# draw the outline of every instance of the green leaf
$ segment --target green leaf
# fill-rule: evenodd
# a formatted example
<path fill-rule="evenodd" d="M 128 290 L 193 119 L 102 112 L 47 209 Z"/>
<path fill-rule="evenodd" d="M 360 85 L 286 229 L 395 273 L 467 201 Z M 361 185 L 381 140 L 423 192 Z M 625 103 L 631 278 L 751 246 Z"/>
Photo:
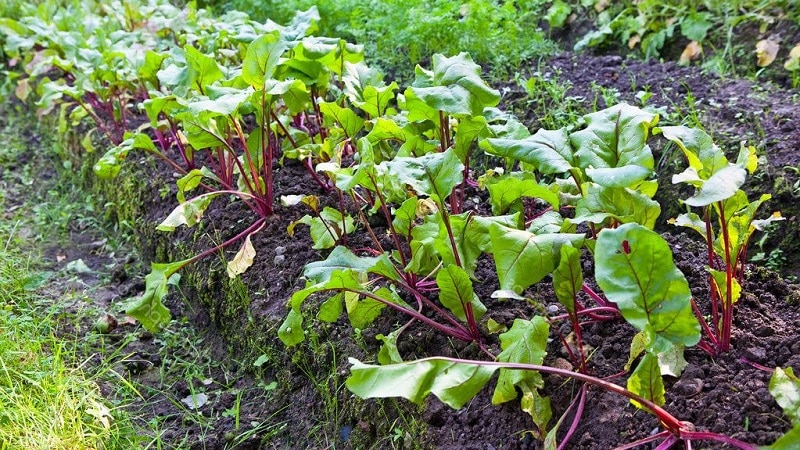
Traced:
<path fill-rule="evenodd" d="M 493 180 L 486 185 L 489 192 L 492 206 L 492 211 L 494 215 L 500 215 L 506 213 L 510 209 L 514 212 L 522 211 L 523 207 L 521 198 L 537 198 L 543 200 L 549 204 L 555 209 L 559 209 L 559 202 L 558 195 L 548 187 L 540 185 L 535 179 L 531 178 L 521 179 L 511 174 Z"/>
<path fill-rule="evenodd" d="M 188 73 L 189 82 L 193 87 L 197 87 L 201 90 L 219 80 L 224 79 L 224 74 L 221 67 L 219 66 L 214 58 L 204 54 L 191 45 L 184 47 Z"/>
<path fill-rule="evenodd" d="M 705 40 L 708 30 L 713 27 L 712 16 L 709 12 L 698 12 L 694 10 L 680 20 L 681 34 L 690 40 L 699 42 Z"/>
<path fill-rule="evenodd" d="M 286 44 L 280 37 L 277 31 L 260 36 L 249 44 L 247 50 L 245 57 L 242 63 L 242 79 L 256 89 L 263 89 L 266 80 L 272 78 L 280 58 L 287 49 Z"/>
<path fill-rule="evenodd" d="M 587 174 L 597 183 L 609 186 L 620 187 L 630 186 L 645 179 L 652 174 L 654 163 L 652 152 L 646 142 L 649 136 L 649 130 L 658 122 L 658 116 L 635 107 L 623 103 L 582 117 L 588 126 L 582 130 L 574 132 L 570 135 L 571 144 L 576 150 L 575 155 L 581 168 L 587 169 Z"/>
<path fill-rule="evenodd" d="M 439 301 L 454 314 L 457 318 L 463 322 L 467 322 L 467 316 L 466 311 L 468 307 L 472 309 L 473 315 L 476 321 L 480 319 L 486 311 L 486 307 L 481 303 L 478 297 L 474 292 L 472 282 L 465 270 L 453 264 L 446 266 L 437 273 L 436 280 L 439 291 Z"/>
<path fill-rule="evenodd" d="M 556 296 L 558 300 L 567 310 L 571 314 L 575 314 L 575 300 L 583 285 L 583 279 L 582 268 L 580 260 L 580 250 L 570 245 L 562 245 L 560 249 L 560 261 L 553 273 L 553 285 Z"/>
<path fill-rule="evenodd" d="M 519 294 L 530 286 L 540 281 L 557 267 L 561 244 L 569 243 L 576 247 L 581 247 L 585 236 L 578 234 L 553 234 L 535 235 L 529 232 L 510 228 L 499 225 L 493 225 L 490 229 L 492 249 L 501 289 L 509 289 Z"/>
<path fill-rule="evenodd" d="M 727 275 L 725 271 L 714 270 L 709 268 L 706 268 L 712 276 L 714 283 L 714 287 L 721 298 L 727 299 Z M 742 288 L 736 277 L 731 277 L 731 303 L 735 303 L 740 299 Z"/>
<path fill-rule="evenodd" d="M 312 283 L 324 283 L 330 280 L 333 274 L 339 271 L 348 270 L 363 273 L 367 273 L 371 272 L 378 273 L 391 279 L 396 279 L 397 275 L 394 273 L 394 278 L 390 277 L 392 273 L 388 271 L 377 272 L 380 261 L 387 259 L 385 255 L 374 257 L 360 257 L 351 252 L 347 247 L 337 245 L 325 260 L 312 262 L 306 265 L 304 269 L 303 276 Z M 391 268 L 391 263 L 386 262 Z"/>
<path fill-rule="evenodd" d="M 305 336 L 303 329 L 303 324 L 302 313 L 292 308 L 288 313 L 286 318 L 279 328 L 278 335 L 281 341 L 288 347 L 296 345 L 300 343 L 304 340 Z"/>
<path fill-rule="evenodd" d="M 650 350 L 656 353 L 665 351 L 675 345 L 692 346 L 700 340 L 700 326 L 692 311 L 691 302 L 691 292 L 685 277 L 674 264 L 670 248 L 666 241 L 656 233 L 638 224 L 624 224 L 616 229 L 604 229 L 599 233 L 595 250 L 595 277 L 608 299 L 618 305 L 622 314 L 635 328 L 649 334 Z"/>
<path fill-rule="evenodd" d="M 497 367 L 463 363 L 437 358 L 429 358 L 411 362 L 379 366 L 365 364 L 353 358 L 349 358 L 351 365 L 351 373 L 346 382 L 347 388 L 361 398 L 385 398 L 402 397 L 420 405 L 428 394 L 432 393 L 444 403 L 455 409 L 460 408 L 475 396 L 491 378 Z"/>
<path fill-rule="evenodd" d="M 217 192 L 213 192 L 200 195 L 182 203 L 171 212 L 167 218 L 156 227 L 156 230 L 170 232 L 182 225 L 189 227 L 193 227 L 201 220 L 205 210 L 208 206 L 213 198 L 222 194 Z"/>
<path fill-rule="evenodd" d="M 342 107 L 335 103 L 320 103 L 319 106 L 321 112 L 326 120 L 331 120 L 337 123 L 344 130 L 345 134 L 348 138 L 355 138 L 358 132 L 363 128 L 364 120 L 356 115 L 351 109 Z"/>
<path fill-rule="evenodd" d="M 573 167 L 577 167 L 566 129 L 562 128 L 558 130 L 548 130 L 540 129 L 533 135 L 523 139 L 489 138 L 480 142 L 480 148 L 492 155 L 513 159 L 524 163 L 533 165 L 538 171 L 544 174 L 560 174 L 569 172 Z"/>
<path fill-rule="evenodd" d="M 186 201 L 185 197 L 185 193 L 194 189 L 200 185 L 204 177 L 204 172 L 199 169 L 193 169 L 176 182 L 178 190 L 177 194 L 177 198 L 180 203 L 184 203 Z"/>
<path fill-rule="evenodd" d="M 389 104 L 395 97 L 395 92 L 398 88 L 397 82 L 393 82 L 388 86 L 383 83 L 383 74 L 361 62 L 354 64 L 346 62 L 343 78 L 345 85 L 345 93 L 353 104 L 365 112 L 371 117 L 376 118 L 380 117 L 388 112 Z"/>
<path fill-rule="evenodd" d="M 707 179 L 700 179 L 694 169 L 690 168 L 680 174 L 674 175 L 672 181 L 674 185 L 680 182 L 692 184 L 697 188 L 695 195 L 683 201 L 688 205 L 697 207 L 704 206 L 727 199 L 735 194 L 744 183 L 746 178 L 746 170 L 739 166 L 735 165 L 729 165 L 716 171 Z"/>
<path fill-rule="evenodd" d="M 541 435 L 545 435 L 546 427 L 552 416 L 549 400 L 541 397 L 537 391 L 544 386 L 541 374 L 535 371 L 527 370 L 513 370 L 501 368 L 497 384 L 491 402 L 496 405 L 517 399 L 517 388 L 522 394 L 521 403 L 522 409 L 531 416 L 539 429 Z M 549 332 L 549 326 L 546 320 L 539 315 L 530 320 L 515 319 L 511 329 L 500 335 L 502 352 L 498 356 L 497 360 L 501 362 L 517 363 L 541 365 L 546 355 L 546 349 Z"/>
<path fill-rule="evenodd" d="M 644 357 L 627 381 L 627 389 L 632 392 L 660 406 L 665 405 L 665 390 L 662 377 L 660 371 L 657 358 L 649 353 L 645 353 Z M 641 409 L 647 409 L 637 402 L 631 399 L 632 404 Z"/>
<path fill-rule="evenodd" d="M 418 195 L 436 196 L 439 202 L 444 201 L 446 197 L 450 195 L 454 187 L 463 181 L 463 172 L 464 166 L 458 158 L 454 151 L 451 149 L 441 153 L 433 153 L 415 158 L 398 157 L 392 160 L 381 163 L 381 167 L 385 167 L 387 175 L 406 185 L 410 186 Z"/>
<path fill-rule="evenodd" d="M 546 347 L 549 334 L 549 326 L 546 320 L 540 316 L 535 316 L 532 320 L 515 319 L 510 330 L 500 335 L 502 352 L 498 355 L 497 360 L 503 362 L 519 363 L 541 365 L 546 354 Z M 536 371 L 501 368 L 497 384 L 492 399 L 492 403 L 497 405 L 517 398 L 516 386 L 524 385 L 523 390 L 541 388 L 544 384 L 540 374 Z"/>
<path fill-rule="evenodd" d="M 489 230 L 494 223 L 514 229 L 520 221 L 521 216 L 519 213 L 511 215 L 482 217 L 469 213 L 464 213 L 450 216 L 450 224 L 462 267 L 473 277 L 479 258 L 483 253 L 491 252 L 491 238 Z M 440 238 L 447 240 L 446 228 L 442 234 L 443 225 L 440 229 Z"/>
<path fill-rule="evenodd" d="M 164 305 L 162 301 L 168 291 L 168 284 L 175 284 L 171 280 L 178 270 L 188 263 L 189 259 L 171 263 L 159 264 L 154 262 L 151 266 L 151 272 L 145 278 L 145 291 L 142 296 L 126 304 L 126 313 L 140 322 L 148 331 L 156 332 L 169 323 L 171 316 L 170 312 Z"/>
<path fill-rule="evenodd" d="M 376 335 L 376 339 L 383 342 L 379 351 L 378 358 L 379 363 L 383 365 L 394 364 L 403 362 L 402 358 L 397 348 L 397 341 L 403 329 L 398 329 L 385 336 L 381 334 Z"/>
<path fill-rule="evenodd" d="M 774 372 L 770 380 L 769 390 L 786 415 L 791 419 L 793 425 L 800 425 L 800 378 L 795 376 L 791 367 L 784 369 L 777 367 Z"/>
<path fill-rule="evenodd" d="M 687 159 L 690 168 L 693 168 L 701 179 L 707 179 L 714 173 L 723 168 L 728 166 L 728 161 L 724 154 L 713 142 L 712 138 L 706 133 L 699 129 L 682 126 L 670 126 L 666 127 L 660 127 L 653 132 L 661 132 L 663 136 L 677 145 L 682 151 Z"/>
<path fill-rule="evenodd" d="M 314 217 L 307 215 L 298 220 L 291 223 L 287 228 L 287 232 L 291 238 L 294 234 L 294 228 L 299 224 L 310 225 L 310 234 L 314 244 L 312 248 L 317 249 L 324 249 L 334 247 L 339 240 L 346 234 L 352 233 L 355 228 L 355 224 L 353 218 L 349 216 L 343 216 L 339 210 L 329 207 L 325 207 L 319 215 Z"/>
<path fill-rule="evenodd" d="M 345 305 L 351 326 L 356 329 L 364 329 L 370 325 L 380 314 L 381 310 L 385 307 L 385 304 L 375 299 L 368 297 L 364 297 L 357 293 L 349 292 L 345 292 L 344 297 Z M 374 294 L 392 303 L 398 303 L 392 297 L 397 295 L 386 288 L 379 288 Z"/>
<path fill-rule="evenodd" d="M 416 96 L 432 108 L 457 116 L 480 116 L 484 108 L 497 105 L 500 99 L 500 93 L 481 79 L 481 69 L 466 52 L 456 56 L 448 58 L 440 54 L 434 54 L 432 58 L 433 71 L 431 80 L 424 76 L 420 77 L 419 73 L 412 89 Z"/>
<path fill-rule="evenodd" d="M 545 17 L 551 29 L 563 27 L 572 12 L 572 7 L 567 3 L 562 0 L 555 0 L 548 9 Z"/>
<path fill-rule="evenodd" d="M 574 223 L 590 222 L 601 225 L 607 218 L 612 218 L 622 223 L 638 223 L 652 230 L 661 212 L 659 203 L 636 191 L 623 187 L 608 187 L 593 183 L 583 183 L 584 196 L 576 202 L 575 217 L 569 220 Z"/>
<path fill-rule="evenodd" d="M 344 307 L 343 303 L 344 293 L 340 293 L 330 297 L 330 298 L 322 303 L 317 314 L 317 318 L 322 321 L 330 323 L 336 322 L 343 312 L 344 311 Z"/>
<path fill-rule="evenodd" d="M 770 446 L 758 447 L 763 450 L 796 450 L 797 444 L 800 440 L 800 424 L 795 424 L 794 427 L 783 436 Z"/>

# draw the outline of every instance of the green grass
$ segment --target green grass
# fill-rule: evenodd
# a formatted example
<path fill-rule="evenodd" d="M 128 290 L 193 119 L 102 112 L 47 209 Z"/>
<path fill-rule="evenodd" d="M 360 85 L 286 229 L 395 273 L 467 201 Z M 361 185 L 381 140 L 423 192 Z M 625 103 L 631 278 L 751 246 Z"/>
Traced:
<path fill-rule="evenodd" d="M 0 449 L 126 449 L 135 447 L 135 435 L 123 415 L 111 407 L 99 391 L 97 379 L 105 374 L 82 368 L 82 361 L 77 359 L 79 344 L 57 338 L 54 334 L 54 322 L 51 317 L 42 314 L 35 304 L 36 297 L 32 290 L 42 281 L 35 269 L 31 268 L 24 254 L 4 244 L 0 252 L 0 365 Z M 0 234 L 3 243 L 14 242 L 9 234 L 8 223 L 3 222 Z"/>
<path fill-rule="evenodd" d="M 60 332 L 65 298 L 42 293 L 59 289 L 42 289 L 55 282 L 55 274 L 45 271 L 39 246 L 58 238 L 73 217 L 73 211 L 61 218 L 57 210 L 63 204 L 51 203 L 47 214 L 36 214 L 34 201 L 56 202 L 69 184 L 60 179 L 59 175 L 42 178 L 52 143 L 49 139 L 31 140 L 27 133 L 35 132 L 29 124 L 36 123 L 29 115 L 7 104 L 0 108 L 0 141 L 4 143 L 0 149 L 0 297 L 0 450 L 25 449 L 126 449 L 139 448 L 137 435 L 128 416 L 103 396 L 99 386 L 109 381 L 125 384 L 111 370 L 109 365 L 87 357 L 85 344 L 78 337 Z M 66 320 L 76 324 L 82 319 L 74 314 Z M 31 156 L 21 163 L 23 152 Z"/>

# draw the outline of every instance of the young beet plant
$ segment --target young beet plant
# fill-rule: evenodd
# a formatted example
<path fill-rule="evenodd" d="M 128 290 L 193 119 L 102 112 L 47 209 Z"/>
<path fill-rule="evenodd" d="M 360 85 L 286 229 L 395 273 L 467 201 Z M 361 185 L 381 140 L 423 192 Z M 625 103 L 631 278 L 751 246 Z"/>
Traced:
<path fill-rule="evenodd" d="M 763 230 L 771 221 L 783 220 L 777 212 L 767 219 L 757 221 L 754 216 L 759 207 L 772 197 L 768 194 L 761 195 L 758 200 L 750 202 L 740 187 L 744 184 L 747 174 L 755 171 L 757 164 L 754 147 L 742 147 L 735 163 L 731 163 L 704 131 L 682 127 L 661 127 L 660 132 L 682 150 L 689 166 L 684 172 L 673 176 L 673 183 L 684 183 L 696 187 L 696 194 L 682 201 L 688 207 L 699 208 L 701 213 L 688 212 L 679 216 L 671 222 L 676 225 L 687 227 L 699 233 L 707 243 L 710 291 L 710 325 L 705 322 L 697 305 L 693 308 L 704 326 L 706 338 L 699 346 L 713 356 L 730 350 L 730 345 L 734 308 L 741 295 L 748 243 L 755 230 Z"/>
<path fill-rule="evenodd" d="M 256 253 L 250 237 L 262 229 L 266 220 L 274 212 L 273 165 L 285 143 L 295 148 L 312 145 L 326 136 L 317 99 L 345 59 L 360 59 L 362 55 L 348 51 L 348 47 L 324 38 L 302 37 L 311 27 L 314 16 L 301 16 L 306 22 L 296 21 L 291 27 L 271 31 L 252 40 L 243 56 L 240 70 L 231 70 L 219 65 L 214 58 L 188 45 L 176 54 L 161 59 L 162 67 L 157 73 L 161 91 L 150 91 L 150 98 L 142 104 L 151 122 L 152 137 L 143 131 L 129 136 L 124 143 L 107 153 L 95 166 L 95 173 L 114 176 L 119 170 L 119 164 L 131 149 L 138 148 L 164 161 L 182 177 L 177 181 L 179 206 L 157 227 L 162 231 L 172 231 L 183 224 L 190 227 L 198 223 L 212 200 L 222 197 L 236 197 L 256 216 L 254 222 L 224 242 L 187 259 L 166 264 L 153 264 L 153 271 L 146 279 L 147 285 L 145 294 L 130 304 L 127 311 L 149 329 L 157 329 L 168 322 L 169 314 L 162 300 L 172 277 L 183 267 L 240 241 L 242 246 L 227 266 L 228 276 L 235 277 L 252 266 Z M 317 117 L 311 130 L 308 126 L 301 129 L 292 124 L 300 123 L 299 117 Z M 187 193 L 199 189 L 205 192 L 187 199 Z"/>

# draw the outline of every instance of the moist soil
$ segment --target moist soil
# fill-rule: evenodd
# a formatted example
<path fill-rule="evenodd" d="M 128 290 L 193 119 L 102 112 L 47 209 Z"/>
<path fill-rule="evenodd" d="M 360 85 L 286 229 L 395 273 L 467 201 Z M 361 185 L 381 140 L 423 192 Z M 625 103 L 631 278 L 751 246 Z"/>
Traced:
<path fill-rule="evenodd" d="M 333 324 L 310 323 L 307 342 L 289 350 L 277 339 L 276 330 L 286 312 L 286 300 L 305 283 L 301 277 L 304 264 L 325 258 L 328 252 L 313 250 L 306 226 L 289 238 L 285 227 L 308 212 L 303 205 L 280 207 L 253 241 L 259 260 L 238 282 L 228 282 L 224 266 L 237 249 L 199 263 L 166 298 L 175 320 L 166 331 L 153 335 L 118 314 L 123 301 L 144 291 L 141 276 L 130 261 L 110 253 L 86 230 L 75 229 L 73 244 L 49 251 L 56 267 L 81 258 L 91 271 L 77 274 L 98 304 L 117 316 L 118 326 L 108 334 L 94 336 L 99 361 L 110 359 L 115 369 L 137 385 L 139 394 L 125 401 L 144 431 L 157 434 L 164 448 L 216 449 L 299 448 L 423 448 L 446 449 L 543 448 L 533 434 L 534 424 L 515 402 L 493 407 L 491 403 L 491 384 L 461 410 L 452 410 L 431 396 L 421 407 L 402 400 L 359 400 L 347 391 L 348 357 L 373 362 L 380 343 L 375 336 L 389 333 L 404 320 L 387 313 L 372 327 L 356 333 L 345 319 Z M 687 367 L 680 377 L 665 377 L 667 411 L 696 427 L 759 445 L 770 444 L 790 429 L 790 423 L 767 390 L 770 374 L 765 368 L 790 367 L 800 372 L 800 306 L 797 286 L 786 281 L 798 274 L 798 262 L 792 259 L 800 234 L 793 211 L 796 200 L 792 190 L 777 192 L 762 214 L 781 209 L 787 217 L 765 242 L 765 256 L 781 248 L 785 254 L 779 273 L 751 263 L 746 270 L 743 296 L 736 310 L 731 351 L 714 359 L 698 349 L 686 350 Z M 694 96 L 693 110 L 722 147 L 737 150 L 741 138 L 756 146 L 766 165 L 762 177 L 749 184 L 754 192 L 772 192 L 775 186 L 792 186 L 798 177 L 786 167 L 800 166 L 799 91 L 706 74 L 695 68 L 660 62 L 626 60 L 620 57 L 562 54 L 540 66 L 573 85 L 569 95 L 584 96 L 600 87 L 617 89 L 621 100 L 636 103 L 635 92 L 645 88 L 653 94 L 647 105 L 687 114 L 686 95 Z M 584 410 L 566 449 L 609 449 L 660 432 L 658 420 L 617 395 L 590 387 Z M 623 373 L 634 329 L 619 319 L 584 326 L 584 338 L 589 350 L 589 372 L 624 386 L 627 376 Z M 489 296 L 498 286 L 491 259 L 480 261 L 476 291 L 488 308 L 486 317 L 509 327 L 515 318 L 528 319 L 544 310 L 563 312 L 546 281 L 528 290 L 533 302 L 496 301 Z M 170 239 L 196 249 L 203 249 L 247 227 L 245 211 L 239 203 L 217 202 L 207 213 L 208 223 L 200 232 L 178 231 Z M 687 277 L 696 299 L 702 304 L 709 296 L 705 249 L 694 237 L 665 226 L 662 231 L 673 247 L 675 262 Z M 405 359 L 435 355 L 481 357 L 476 348 L 455 343 L 419 325 L 406 330 L 398 348 Z M 137 227 L 141 263 L 146 267 L 169 253 L 163 244 L 141 231 L 161 221 L 175 206 L 173 193 L 141 199 L 148 216 Z M 276 190 L 281 195 L 314 193 L 333 205 L 298 165 L 288 162 L 276 170 Z M 567 410 L 581 385 L 555 376 L 545 376 L 545 394 L 550 396 L 555 418 Z M 532 130 L 539 126 L 537 117 L 527 115 L 527 94 L 517 85 L 503 85 L 503 108 L 517 113 Z M 568 365 L 566 351 L 554 334 L 545 364 Z M 144 176 L 145 192 L 154 193 L 171 182 L 171 174 L 163 170 L 160 177 Z M 241 321 L 227 324 L 225 308 L 236 295 L 250 300 L 235 313 Z M 90 321 L 63 331 L 80 335 L 94 334 Z M 569 334 L 569 324 L 553 324 L 554 333 Z M 726 448 L 713 442 L 696 442 L 694 448 Z M 489 348 L 498 350 L 497 335 L 486 334 Z M 245 334 L 250 329 L 272 330 L 254 338 Z M 568 430 L 573 416 L 569 413 L 558 437 Z M 352 242 L 370 242 L 356 232 Z M 110 383 L 104 387 L 112 398 L 116 391 Z M 660 199 L 662 205 L 676 202 L 674 197 Z M 586 276 L 591 280 L 592 266 L 586 262 Z M 656 148 L 657 158 L 669 148 Z M 110 277 L 93 276 L 102 271 Z M 69 288 L 57 284 L 49 289 Z M 217 295 L 219 303 L 207 301 Z"/>

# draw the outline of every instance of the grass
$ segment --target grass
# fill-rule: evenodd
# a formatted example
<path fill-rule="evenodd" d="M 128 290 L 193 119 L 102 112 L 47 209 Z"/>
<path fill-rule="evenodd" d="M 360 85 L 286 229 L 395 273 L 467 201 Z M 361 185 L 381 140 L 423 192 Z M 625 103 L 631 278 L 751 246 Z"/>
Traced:
<path fill-rule="evenodd" d="M 0 232 L 0 450 L 23 449 L 67 449 L 74 450 L 139 448 L 139 439 L 127 414 L 107 400 L 101 392 L 100 385 L 111 379 L 119 380 L 108 364 L 88 360 L 84 343 L 75 336 L 66 336 L 59 331 L 62 311 L 67 300 L 63 295 L 44 294 L 58 289 L 43 289 L 54 282 L 53 274 L 45 270 L 40 253 L 35 246 L 43 241 L 58 237 L 79 208 L 74 206 L 63 216 L 57 210 L 66 197 L 74 200 L 78 196 L 64 197 L 58 189 L 66 189 L 67 183 L 58 184 L 58 176 L 42 181 L 42 162 L 49 159 L 49 141 L 45 139 L 32 147 L 30 118 L 8 104 L 1 108 L 0 137 L 4 145 L 0 149 Z M 38 198 L 51 204 L 38 215 L 32 202 Z M 69 320 L 76 322 L 82 319 L 74 315 Z"/>
<path fill-rule="evenodd" d="M 41 279 L 24 254 L 11 247 L 13 240 L 7 222 L 2 222 L 0 236 L 5 244 L 0 253 L 0 369 L 0 449 L 127 449 L 136 447 L 136 437 L 125 416 L 109 404 L 99 391 L 97 380 L 106 374 L 82 368 L 83 362 L 76 358 L 79 353 L 78 342 L 59 339 L 54 334 L 55 325 L 52 317 L 44 315 L 36 305 L 36 295 L 33 291 Z"/>

